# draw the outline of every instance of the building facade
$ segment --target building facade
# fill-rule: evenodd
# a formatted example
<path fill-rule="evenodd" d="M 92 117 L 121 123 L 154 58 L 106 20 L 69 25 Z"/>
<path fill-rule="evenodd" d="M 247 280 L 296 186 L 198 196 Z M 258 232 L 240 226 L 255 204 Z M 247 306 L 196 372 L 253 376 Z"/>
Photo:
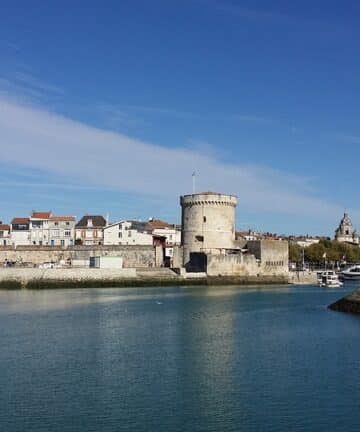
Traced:
<path fill-rule="evenodd" d="M 172 266 L 172 262 L 174 255 L 174 248 L 181 244 L 181 227 L 175 224 L 170 224 L 166 222 L 156 219 L 150 218 L 148 224 L 154 236 L 165 237 L 165 260 L 167 260 L 169 265 Z"/>
<path fill-rule="evenodd" d="M 27 246 L 31 244 L 30 235 L 30 219 L 25 217 L 17 217 L 12 220 L 10 225 L 11 233 L 11 245 L 15 247 L 20 246 Z"/>
<path fill-rule="evenodd" d="M 75 217 L 71 216 L 51 216 L 48 222 L 49 232 L 49 236 L 48 244 L 51 246 L 59 246 L 66 247 L 74 245 L 75 241 Z"/>
<path fill-rule="evenodd" d="M 104 217 L 100 215 L 84 215 L 80 220 L 75 227 L 75 243 L 85 245 L 100 245 L 104 244 L 104 229 L 107 223 Z"/>
<path fill-rule="evenodd" d="M 2 224 L 2 222 L 0 222 L 0 246 L 7 246 L 11 244 L 10 235 L 10 226 L 6 224 Z"/>
<path fill-rule="evenodd" d="M 33 211 L 30 217 L 30 241 L 32 245 L 36 245 L 40 246 L 49 244 L 49 220 L 52 212 L 37 212 Z"/>
<path fill-rule="evenodd" d="M 30 219 L 29 217 L 30 229 L 30 244 L 38 246 L 60 246 L 65 247 L 72 246 L 75 241 L 75 216 L 58 216 L 54 215 L 50 212 L 32 212 Z"/>
<path fill-rule="evenodd" d="M 341 220 L 339 225 L 335 232 L 335 240 L 341 242 L 349 243 L 354 244 L 359 244 L 359 236 L 356 231 L 354 227 L 348 214 L 345 212 L 342 219 Z"/>
<path fill-rule="evenodd" d="M 135 221 L 121 221 L 108 225 L 104 230 L 104 245 L 153 245 L 154 241 L 153 237 L 152 230 L 148 225 L 147 222 Z"/>

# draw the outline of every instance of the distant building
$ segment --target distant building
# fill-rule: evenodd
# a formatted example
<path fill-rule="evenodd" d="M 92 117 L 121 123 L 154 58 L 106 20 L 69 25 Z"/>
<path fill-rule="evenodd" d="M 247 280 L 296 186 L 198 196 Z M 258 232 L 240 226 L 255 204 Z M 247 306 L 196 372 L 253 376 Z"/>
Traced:
<path fill-rule="evenodd" d="M 21 246 L 26 246 L 31 244 L 30 239 L 30 219 L 26 217 L 15 217 L 11 222 L 10 228 L 11 232 L 11 243 L 14 247 Z"/>
<path fill-rule="evenodd" d="M 318 244 L 320 241 L 320 239 L 318 238 L 301 238 L 299 239 L 293 240 L 292 243 L 294 243 L 301 247 L 301 248 L 305 248 L 310 246 L 314 244 Z"/>
<path fill-rule="evenodd" d="M 104 229 L 107 223 L 104 217 L 100 215 L 87 215 L 82 217 L 75 227 L 75 242 L 85 245 L 100 245 L 104 244 Z"/>
<path fill-rule="evenodd" d="M 123 220 L 109 225 L 104 228 L 104 245 L 153 245 L 154 243 L 152 229 L 147 222 L 137 221 L 130 220 L 126 221 Z"/>
<path fill-rule="evenodd" d="M 60 246 L 67 247 L 74 244 L 75 230 L 75 216 L 56 216 L 49 212 L 39 212 L 33 211 L 30 218 L 30 244 L 41 246 L 47 245 L 52 246 Z"/>
<path fill-rule="evenodd" d="M 152 234 L 157 236 L 161 236 L 165 238 L 165 259 L 170 260 L 170 265 L 174 255 L 174 247 L 181 245 L 181 226 L 174 224 L 170 224 L 166 222 L 162 221 L 158 219 L 151 218 L 148 222 L 148 226 L 152 229 Z"/>
<path fill-rule="evenodd" d="M 359 244 L 359 236 L 354 228 L 349 216 L 345 211 L 343 218 L 342 218 L 338 227 L 335 232 L 335 240 L 341 242 L 349 243 L 354 244 Z"/>
<path fill-rule="evenodd" d="M 49 225 L 49 237 L 48 244 L 52 246 L 61 246 L 66 247 L 74 245 L 75 239 L 75 216 L 53 216 L 51 215 L 48 223 Z"/>
<path fill-rule="evenodd" d="M 10 226 L 6 224 L 2 224 L 1 220 L 0 222 L 0 246 L 6 246 L 10 244 Z"/>

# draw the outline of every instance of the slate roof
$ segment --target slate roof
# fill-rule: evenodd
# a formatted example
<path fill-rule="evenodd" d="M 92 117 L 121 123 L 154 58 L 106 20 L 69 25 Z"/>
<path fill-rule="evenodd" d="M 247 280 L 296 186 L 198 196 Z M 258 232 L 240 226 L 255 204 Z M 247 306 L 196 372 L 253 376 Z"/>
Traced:
<path fill-rule="evenodd" d="M 106 221 L 104 217 L 100 215 L 87 215 L 82 217 L 75 227 L 78 228 L 94 228 L 105 227 L 106 225 Z M 88 220 L 91 219 L 92 221 L 92 227 L 88 227 Z"/>

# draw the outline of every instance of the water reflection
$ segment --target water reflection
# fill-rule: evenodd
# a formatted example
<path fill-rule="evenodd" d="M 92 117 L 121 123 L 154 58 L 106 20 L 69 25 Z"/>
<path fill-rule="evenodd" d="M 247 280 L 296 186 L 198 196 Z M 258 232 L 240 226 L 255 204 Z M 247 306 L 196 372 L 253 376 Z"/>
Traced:
<path fill-rule="evenodd" d="M 356 430 L 360 417 L 356 404 L 360 391 L 354 378 L 360 371 L 356 341 L 360 325 L 360 320 L 350 316 L 327 311 L 325 306 L 341 295 L 344 291 L 326 291 L 315 287 L 285 288 L 204 287 L 182 288 L 165 288 L 68 290 L 0 293 L 0 390 L 0 430 L 23 431 L 149 431 L 269 431 Z M 343 416 L 339 423 L 339 408 Z"/>

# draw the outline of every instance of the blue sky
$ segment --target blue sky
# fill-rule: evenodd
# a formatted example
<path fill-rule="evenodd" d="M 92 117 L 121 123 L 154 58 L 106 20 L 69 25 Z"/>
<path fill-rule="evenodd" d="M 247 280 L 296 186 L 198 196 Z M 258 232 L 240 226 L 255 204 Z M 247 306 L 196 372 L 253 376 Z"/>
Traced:
<path fill-rule="evenodd" d="M 354 1 L 318 1 L 144 0 L 95 2 L 44 1 L 36 7 L 20 1 L 2 1 L 0 8 L 0 179 L 2 193 L 0 219 L 8 221 L 14 216 L 27 215 L 33 209 L 53 210 L 57 214 L 109 213 L 110 219 L 159 217 L 176 223 L 180 220 L 179 194 L 191 193 L 191 172 L 197 171 L 197 190 L 215 190 L 238 194 L 237 224 L 239 229 L 250 228 L 274 232 L 332 234 L 345 208 L 349 211 L 355 224 L 360 224 L 357 181 L 360 150 L 359 100 L 360 59 L 358 55 L 360 4 Z"/>

